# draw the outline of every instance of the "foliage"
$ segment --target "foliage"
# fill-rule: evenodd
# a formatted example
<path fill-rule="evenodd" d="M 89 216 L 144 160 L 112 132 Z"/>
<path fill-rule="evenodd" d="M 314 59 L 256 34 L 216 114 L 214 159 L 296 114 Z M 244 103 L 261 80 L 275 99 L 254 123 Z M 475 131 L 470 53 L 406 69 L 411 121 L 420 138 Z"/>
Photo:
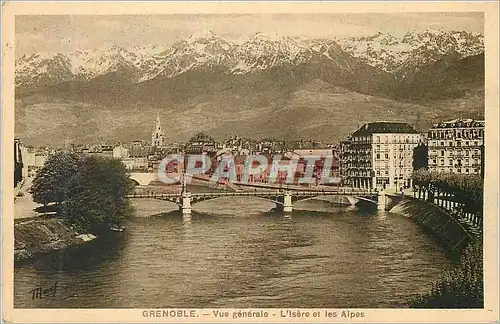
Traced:
<path fill-rule="evenodd" d="M 80 166 L 82 161 L 80 156 L 71 152 L 57 152 L 49 156 L 45 164 L 37 173 L 33 181 L 31 188 L 31 192 L 33 196 L 33 200 L 44 205 L 51 203 L 59 204 L 64 201 L 66 190 L 70 180 L 76 173 Z"/>
<path fill-rule="evenodd" d="M 483 179 L 478 175 L 469 175 L 450 173 L 431 172 L 424 169 L 419 169 L 413 173 L 413 183 L 416 188 L 437 189 L 451 194 L 458 199 L 472 205 L 474 210 L 482 210 L 483 198 Z"/>
<path fill-rule="evenodd" d="M 420 296 L 413 301 L 411 306 L 418 308 L 484 308 L 484 295 L 482 242 L 479 240 L 472 242 L 465 248 L 458 265 L 454 268 L 446 272 L 433 286 L 429 294 Z"/>
<path fill-rule="evenodd" d="M 131 182 L 127 175 L 125 166 L 120 161 L 116 159 L 97 157 L 88 157 L 83 162 L 79 171 L 71 180 L 67 189 L 67 198 L 63 207 L 63 215 L 70 223 L 75 225 L 81 229 L 93 232 L 108 228 L 112 225 L 119 225 L 129 210 L 128 199 L 124 196 L 132 190 Z"/>
<path fill-rule="evenodd" d="M 412 177 L 413 181 L 413 185 L 417 187 L 417 188 L 422 187 L 428 187 L 431 182 L 433 179 L 434 172 L 431 172 L 424 169 L 421 169 L 414 171 Z"/>
<path fill-rule="evenodd" d="M 428 148 L 425 144 L 420 144 L 420 145 L 414 148 L 413 155 L 413 161 L 412 165 L 414 170 L 427 169 L 428 165 Z"/>

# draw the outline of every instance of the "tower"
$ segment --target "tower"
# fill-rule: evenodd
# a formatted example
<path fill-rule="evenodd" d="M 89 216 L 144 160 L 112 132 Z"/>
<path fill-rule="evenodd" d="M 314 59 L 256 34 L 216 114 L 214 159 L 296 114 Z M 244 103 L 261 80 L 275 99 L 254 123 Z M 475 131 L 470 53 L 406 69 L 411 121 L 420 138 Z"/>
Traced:
<path fill-rule="evenodd" d="M 155 147 L 163 147 L 165 143 L 165 134 L 161 127 L 160 118 L 160 116 L 158 112 L 157 115 L 155 129 L 152 134 L 152 146 Z"/>

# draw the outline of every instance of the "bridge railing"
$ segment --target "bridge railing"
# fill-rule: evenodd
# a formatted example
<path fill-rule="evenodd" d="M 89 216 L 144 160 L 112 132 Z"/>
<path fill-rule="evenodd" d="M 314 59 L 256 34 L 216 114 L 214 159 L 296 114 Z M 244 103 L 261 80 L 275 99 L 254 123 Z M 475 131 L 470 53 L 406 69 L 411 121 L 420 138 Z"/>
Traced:
<path fill-rule="evenodd" d="M 374 189 L 348 188 L 341 188 L 333 190 L 317 189 L 319 190 L 290 190 L 286 189 L 276 190 L 260 190 L 236 192 L 215 192 L 195 193 L 191 193 L 191 197 L 198 198 L 214 197 L 247 196 L 274 195 L 282 195 L 286 192 L 288 192 L 292 195 L 299 196 L 343 195 L 375 195 L 379 192 Z M 181 196 L 181 193 L 163 193 L 150 192 L 146 193 L 134 193 L 126 196 L 129 198 L 176 198 Z"/>

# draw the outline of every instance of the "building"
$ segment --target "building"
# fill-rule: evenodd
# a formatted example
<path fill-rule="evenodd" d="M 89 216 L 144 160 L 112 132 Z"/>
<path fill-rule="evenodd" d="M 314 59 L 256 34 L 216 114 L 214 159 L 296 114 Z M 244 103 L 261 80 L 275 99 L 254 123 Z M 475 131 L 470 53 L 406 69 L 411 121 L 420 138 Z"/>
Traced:
<path fill-rule="evenodd" d="M 328 175 L 331 182 L 334 177 L 334 183 L 336 184 L 340 183 L 339 172 L 339 162 L 338 153 L 336 149 L 332 148 L 326 149 L 297 149 L 293 151 L 293 155 L 292 159 L 298 157 L 297 173 L 299 173 L 301 178 L 306 172 L 307 164 L 306 162 L 307 158 L 314 157 L 319 158 L 315 163 L 313 174 L 313 178 L 316 179 L 316 183 L 329 184 L 324 182 L 322 178 L 323 174 Z M 330 171 L 328 173 L 322 169 L 324 169 L 325 164 L 330 167 Z"/>
<path fill-rule="evenodd" d="M 113 157 L 119 159 L 128 158 L 129 156 L 129 150 L 122 145 L 121 144 L 113 148 Z"/>
<path fill-rule="evenodd" d="M 430 171 L 467 174 L 482 174 L 482 164 L 483 160 L 482 156 L 484 149 L 484 121 L 479 121 L 471 119 L 456 119 L 449 121 L 436 124 L 428 131 L 428 167 Z"/>
<path fill-rule="evenodd" d="M 161 126 L 159 113 L 158 112 L 157 116 L 155 129 L 152 134 L 152 139 L 151 143 L 152 147 L 163 147 L 165 144 L 165 133 L 162 129 Z"/>
<path fill-rule="evenodd" d="M 21 150 L 21 143 L 19 139 L 15 139 L 14 142 L 14 187 L 16 187 L 18 183 L 22 180 L 23 176 L 23 160 Z"/>
<path fill-rule="evenodd" d="M 24 161 L 27 166 L 28 170 L 30 173 L 34 172 L 44 166 L 49 154 L 49 150 L 42 148 L 28 148 L 24 157 L 25 157 Z"/>
<path fill-rule="evenodd" d="M 398 190 L 403 187 L 411 187 L 411 178 L 413 170 L 413 160 L 414 148 L 418 146 L 421 141 L 421 135 L 407 123 L 395 122 L 372 122 L 364 125 L 353 133 L 346 141 L 341 142 L 341 174 L 345 185 L 361 188 L 389 188 Z"/>

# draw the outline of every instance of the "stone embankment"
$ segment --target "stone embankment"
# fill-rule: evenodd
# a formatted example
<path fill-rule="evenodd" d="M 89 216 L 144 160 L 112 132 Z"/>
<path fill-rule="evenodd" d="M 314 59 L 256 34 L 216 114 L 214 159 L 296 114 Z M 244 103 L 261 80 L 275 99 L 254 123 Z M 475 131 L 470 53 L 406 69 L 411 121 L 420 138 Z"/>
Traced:
<path fill-rule="evenodd" d="M 471 231 L 452 215 L 442 208 L 436 205 L 411 197 L 406 196 L 404 200 L 400 201 L 395 207 L 391 209 L 391 212 L 401 214 L 410 218 L 421 227 L 442 243 L 442 244 L 450 253 L 459 255 L 461 252 L 474 237 L 476 234 Z"/>

